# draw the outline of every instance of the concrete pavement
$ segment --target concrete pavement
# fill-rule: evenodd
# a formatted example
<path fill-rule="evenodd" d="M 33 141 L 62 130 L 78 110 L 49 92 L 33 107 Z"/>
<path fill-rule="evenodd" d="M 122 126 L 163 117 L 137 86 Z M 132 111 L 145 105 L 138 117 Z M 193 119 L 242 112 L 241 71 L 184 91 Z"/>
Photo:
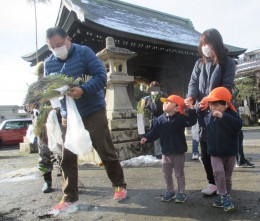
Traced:
<path fill-rule="evenodd" d="M 191 160 L 191 145 L 186 155 L 185 169 L 187 201 L 183 204 L 176 204 L 172 201 L 165 203 L 160 201 L 160 196 L 165 190 L 165 185 L 161 171 L 161 165 L 145 167 L 124 167 L 125 178 L 128 185 L 128 197 L 125 201 L 118 202 L 112 199 L 113 191 L 111 184 L 106 175 L 104 168 L 89 164 L 80 163 L 78 167 L 79 173 L 79 212 L 71 214 L 61 214 L 56 217 L 48 216 L 48 212 L 61 198 L 61 178 L 56 176 L 58 170 L 53 170 L 53 182 L 54 192 L 49 194 L 43 194 L 41 190 L 43 179 L 37 168 L 39 154 L 36 153 L 32 154 L 21 154 L 18 147 L 0 149 L 0 220 L 31 221 L 39 220 L 50 221 L 61 221 L 65 220 L 78 221 L 170 221 L 235 221 L 239 220 L 248 221 L 255 221 L 260 220 L 260 194 L 259 190 L 260 176 L 260 151 L 259 144 L 249 146 L 255 140 L 259 140 L 258 129 L 246 129 L 244 142 L 246 145 L 244 149 L 246 156 L 255 164 L 255 168 L 235 168 L 232 176 L 233 184 L 232 198 L 235 205 L 235 210 L 231 213 L 226 213 L 220 208 L 215 208 L 211 205 L 215 201 L 215 196 L 209 197 L 202 196 L 201 189 L 207 185 L 205 173 L 201 163 L 198 161 Z M 251 136 L 254 131 L 257 133 Z M 175 186 L 176 181 L 174 177 Z"/>

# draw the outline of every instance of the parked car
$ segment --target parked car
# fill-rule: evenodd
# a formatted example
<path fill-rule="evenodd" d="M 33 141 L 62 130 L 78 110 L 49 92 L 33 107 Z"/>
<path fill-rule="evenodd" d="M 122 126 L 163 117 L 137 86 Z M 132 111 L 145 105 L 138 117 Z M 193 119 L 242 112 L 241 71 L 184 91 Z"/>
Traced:
<path fill-rule="evenodd" d="M 22 118 L 20 119 L 12 119 L 3 121 L 0 126 L 0 148 L 4 145 L 14 144 L 18 144 L 22 142 L 23 142 L 23 138 L 26 134 L 28 128 L 31 123 L 32 125 L 32 119 L 30 118 Z"/>

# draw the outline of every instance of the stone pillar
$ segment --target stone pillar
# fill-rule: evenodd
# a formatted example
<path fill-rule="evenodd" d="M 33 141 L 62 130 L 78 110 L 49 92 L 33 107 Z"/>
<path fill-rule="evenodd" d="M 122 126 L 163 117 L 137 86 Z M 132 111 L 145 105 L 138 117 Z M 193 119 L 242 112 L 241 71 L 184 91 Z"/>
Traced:
<path fill-rule="evenodd" d="M 111 36 L 106 39 L 106 48 L 96 54 L 104 64 L 106 68 L 107 72 L 107 82 L 106 93 L 107 113 L 110 131 L 111 131 L 112 139 L 114 144 L 120 160 L 123 160 L 138 156 L 140 155 L 139 136 L 137 131 L 136 110 L 132 106 L 129 96 L 127 92 L 127 85 L 134 80 L 133 76 L 129 76 L 127 73 L 127 60 L 135 56 L 135 53 L 127 49 L 123 48 L 116 47 L 114 40 Z"/>

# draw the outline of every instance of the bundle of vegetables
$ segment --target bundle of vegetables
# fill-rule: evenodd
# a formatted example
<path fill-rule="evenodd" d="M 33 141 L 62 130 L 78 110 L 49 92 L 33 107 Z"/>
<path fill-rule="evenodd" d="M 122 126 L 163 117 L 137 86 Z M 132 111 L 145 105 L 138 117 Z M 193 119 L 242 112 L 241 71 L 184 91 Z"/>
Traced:
<path fill-rule="evenodd" d="M 78 87 L 82 82 L 82 78 L 80 78 L 74 79 L 73 77 L 69 77 L 65 75 L 57 74 L 51 74 L 53 75 L 49 75 L 42 79 L 40 79 L 29 86 L 24 102 L 24 105 L 32 104 L 42 104 L 49 101 L 50 99 L 59 97 L 65 94 L 70 88 L 74 87 Z M 65 88 L 65 91 L 62 90 Z M 64 87 L 67 86 L 67 88 Z"/>
<path fill-rule="evenodd" d="M 52 109 L 50 106 L 43 106 L 45 107 L 41 107 L 39 111 L 40 111 L 40 113 L 34 126 L 34 130 L 33 131 L 35 135 L 39 137 L 43 140 L 45 140 L 47 139 L 46 130 L 42 128 L 45 128 L 45 123 L 46 125 L 47 118 L 49 114 Z"/>

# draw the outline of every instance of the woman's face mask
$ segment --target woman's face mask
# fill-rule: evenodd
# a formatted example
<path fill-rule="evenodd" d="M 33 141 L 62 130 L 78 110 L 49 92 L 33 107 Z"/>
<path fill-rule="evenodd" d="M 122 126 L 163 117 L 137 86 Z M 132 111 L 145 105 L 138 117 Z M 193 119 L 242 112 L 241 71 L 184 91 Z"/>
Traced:
<path fill-rule="evenodd" d="M 68 50 L 66 46 L 67 45 L 63 45 L 63 46 L 53 49 L 52 50 L 53 55 L 58 58 L 64 60 L 67 58 L 68 54 Z"/>
<path fill-rule="evenodd" d="M 212 57 L 213 55 L 213 51 L 209 45 L 207 44 L 205 45 L 203 45 L 202 48 L 202 53 L 207 57 Z"/>
<path fill-rule="evenodd" d="M 159 91 L 151 91 L 150 94 L 153 95 L 158 95 L 159 93 Z"/>

